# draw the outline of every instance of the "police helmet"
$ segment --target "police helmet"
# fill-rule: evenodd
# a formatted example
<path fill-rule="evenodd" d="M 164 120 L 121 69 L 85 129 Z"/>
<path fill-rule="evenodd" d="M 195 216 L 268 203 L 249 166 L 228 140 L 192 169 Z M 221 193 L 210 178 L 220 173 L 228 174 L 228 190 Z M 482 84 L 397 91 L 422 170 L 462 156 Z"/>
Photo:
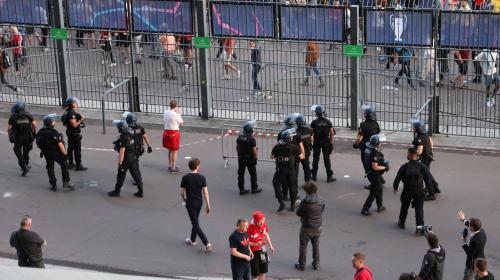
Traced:
<path fill-rule="evenodd" d="M 56 114 L 48 114 L 50 115 L 46 115 L 43 119 L 43 126 L 46 128 L 50 128 L 54 127 L 54 123 L 56 118 Z"/>
<path fill-rule="evenodd" d="M 297 127 L 302 128 L 306 127 L 307 125 L 305 118 L 303 115 L 299 114 L 295 119 L 297 126 Z"/>
<path fill-rule="evenodd" d="M 126 117 L 126 121 L 129 126 L 131 126 L 136 123 L 138 119 L 137 118 L 136 114 L 135 114 L 131 112 L 129 113 L 128 113 Z"/>
<path fill-rule="evenodd" d="M 374 134 L 376 135 L 372 135 L 369 140 L 369 143 L 366 144 L 371 148 L 373 148 L 380 144 L 381 140 L 379 134 Z"/>
<path fill-rule="evenodd" d="M 120 133 L 127 129 L 128 127 L 128 126 L 126 122 L 127 121 L 121 120 L 113 120 L 113 124 L 116 125 L 117 128 Z"/>
<path fill-rule="evenodd" d="M 65 102 L 65 106 L 68 107 L 72 104 L 75 103 L 79 104 L 77 103 L 79 103 L 79 99 L 75 97 L 71 96 L 72 97 L 68 97 Z"/>
<path fill-rule="evenodd" d="M 323 106 L 321 105 L 314 105 L 310 108 L 315 112 L 317 116 L 323 116 L 325 114 L 325 110 Z"/>
<path fill-rule="evenodd" d="M 254 130 L 255 129 L 253 129 L 256 124 L 256 121 L 254 120 L 249 121 L 245 122 L 242 128 L 243 128 L 243 133 L 247 135 L 253 134 Z"/>
<path fill-rule="evenodd" d="M 421 120 L 412 120 L 412 125 L 414 132 L 419 133 L 423 133 L 425 131 L 424 122 Z"/>
<path fill-rule="evenodd" d="M 283 130 L 285 131 L 281 132 L 279 142 L 280 144 L 284 144 L 289 143 L 296 134 L 296 132 L 295 128 L 290 128 L 292 129 Z"/>
<path fill-rule="evenodd" d="M 363 104 L 362 109 L 365 115 L 365 119 L 372 120 L 376 120 L 376 113 L 374 108 L 368 105 L 364 105 Z"/>
<path fill-rule="evenodd" d="M 24 111 L 25 111 L 25 106 L 26 108 L 25 102 L 21 101 L 17 101 L 14 105 L 11 110 L 12 113 L 20 113 Z"/>
<path fill-rule="evenodd" d="M 296 122 L 295 117 L 293 115 L 289 115 L 285 117 L 284 123 L 286 128 L 293 128 L 295 126 Z"/>

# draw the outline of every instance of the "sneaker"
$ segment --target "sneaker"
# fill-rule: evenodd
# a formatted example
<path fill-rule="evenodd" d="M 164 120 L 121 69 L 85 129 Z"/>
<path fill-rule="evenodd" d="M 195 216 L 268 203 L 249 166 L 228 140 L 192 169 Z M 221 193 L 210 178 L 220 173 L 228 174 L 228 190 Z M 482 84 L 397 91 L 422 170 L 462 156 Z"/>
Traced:
<path fill-rule="evenodd" d="M 76 167 L 75 166 L 73 163 L 69 163 L 68 167 L 70 170 Z"/>
<path fill-rule="evenodd" d="M 76 164 L 75 171 L 83 171 L 88 170 L 88 168 L 80 164 L 78 164 L 77 166 Z"/>
<path fill-rule="evenodd" d="M 280 203 L 278 210 L 277 208 L 277 212 L 280 212 L 284 210 L 285 206 L 286 205 L 282 202 L 278 202 Z"/>
<path fill-rule="evenodd" d="M 300 271 L 304 271 L 305 270 L 304 266 L 298 263 L 297 263 L 294 265 L 295 269 L 296 269 Z"/>
<path fill-rule="evenodd" d="M 481 77 L 475 77 L 472 82 L 477 84 L 480 83 L 481 83 Z"/>
<path fill-rule="evenodd" d="M 318 264 L 313 263 L 312 266 L 314 271 L 315 270 L 319 270 L 320 269 L 320 265 Z"/>
<path fill-rule="evenodd" d="M 336 178 L 332 177 L 328 177 L 327 179 L 327 183 L 334 182 L 336 181 Z"/>
<path fill-rule="evenodd" d="M 188 238 L 185 240 L 185 244 L 189 246 L 196 246 L 197 244 L 197 243 L 190 240 L 190 238 Z"/>
<path fill-rule="evenodd" d="M 126 60 L 124 63 L 125 65 L 129 65 L 131 63 L 130 60 Z"/>
<path fill-rule="evenodd" d="M 262 189 L 260 188 L 256 188 L 258 189 L 252 189 L 251 192 L 252 194 L 256 194 L 262 192 Z"/>
<path fill-rule="evenodd" d="M 417 90 L 415 86 L 412 84 L 410 84 L 409 87 L 413 90 Z"/>
<path fill-rule="evenodd" d="M 246 195 L 246 194 L 250 193 L 250 191 L 245 189 L 244 190 L 240 190 L 240 196 Z"/>
<path fill-rule="evenodd" d="M 24 91 L 22 89 L 18 88 L 17 88 L 16 92 L 20 94 L 24 94 Z"/>
<path fill-rule="evenodd" d="M 405 229 L 405 223 L 404 222 L 400 220 L 397 224 L 398 228 L 403 229 Z"/>
<path fill-rule="evenodd" d="M 67 182 L 63 182 L 63 184 L 62 188 L 65 189 L 73 190 L 76 188 L 73 186 L 69 184 L 71 183 Z"/>
<path fill-rule="evenodd" d="M 205 252 L 208 253 L 212 252 L 212 244 L 210 243 L 208 243 L 205 248 Z"/>
<path fill-rule="evenodd" d="M 29 169 L 24 169 L 22 172 L 21 176 L 23 177 L 27 176 L 26 175 L 29 171 Z"/>
<path fill-rule="evenodd" d="M 50 189 L 51 191 L 56 192 L 57 190 L 57 186 L 56 185 L 52 185 L 52 187 Z"/>
<path fill-rule="evenodd" d="M 365 189 L 367 190 L 371 190 L 371 185 L 365 185 L 364 188 Z"/>
<path fill-rule="evenodd" d="M 101 63 L 103 66 L 105 64 L 105 60 L 102 60 Z"/>
<path fill-rule="evenodd" d="M 223 78 L 223 80 L 229 80 L 230 78 L 230 76 L 228 75 L 224 75 Z"/>
<path fill-rule="evenodd" d="M 43 51 L 45 52 L 49 52 L 51 50 L 48 48 L 44 48 Z"/>
<path fill-rule="evenodd" d="M 415 236 L 419 237 L 424 235 L 424 234 L 423 230 L 416 229 L 415 234 Z"/>
<path fill-rule="evenodd" d="M 316 174 L 311 174 L 311 177 L 312 181 L 317 181 L 317 177 Z"/>
<path fill-rule="evenodd" d="M 386 207 L 382 206 L 378 208 L 377 207 L 377 212 L 380 213 L 386 210 Z"/>
<path fill-rule="evenodd" d="M 174 174 L 181 173 L 183 172 L 177 167 L 173 168 L 175 169 L 170 169 L 170 172 Z"/>
<path fill-rule="evenodd" d="M 107 193 L 109 195 L 107 196 L 114 197 L 119 197 L 120 195 L 120 193 L 115 191 L 112 191 Z"/>
<path fill-rule="evenodd" d="M 114 62 L 110 64 L 110 67 L 115 67 L 117 64 Z"/>
<path fill-rule="evenodd" d="M 139 198 L 143 198 L 143 192 L 139 191 L 135 193 L 134 192 L 134 196 L 135 196 Z"/>
<path fill-rule="evenodd" d="M 362 215 L 365 216 L 369 216 L 373 214 L 368 210 L 363 209 L 361 212 Z"/>
<path fill-rule="evenodd" d="M 436 200 L 436 197 L 433 195 L 429 195 L 425 197 L 424 200 L 425 201 L 431 201 Z"/>
<path fill-rule="evenodd" d="M 241 76 L 241 72 L 242 71 L 238 70 L 237 75 L 238 78 L 242 77 Z"/>

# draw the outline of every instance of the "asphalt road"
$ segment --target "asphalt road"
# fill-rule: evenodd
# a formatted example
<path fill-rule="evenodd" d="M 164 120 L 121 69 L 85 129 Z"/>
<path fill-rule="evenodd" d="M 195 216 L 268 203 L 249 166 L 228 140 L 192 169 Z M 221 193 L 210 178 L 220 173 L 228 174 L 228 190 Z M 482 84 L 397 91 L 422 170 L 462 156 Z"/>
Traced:
<path fill-rule="evenodd" d="M 201 172 L 206 175 L 214 212 L 209 216 L 201 215 L 201 224 L 214 248 L 213 254 L 207 255 L 196 248 L 185 247 L 184 241 L 191 229 L 186 211 L 182 206 L 178 192 L 181 175 L 169 175 L 166 169 L 167 156 L 165 150 L 156 150 L 140 159 L 145 188 L 145 198 L 134 198 L 135 187 L 127 180 L 121 198 L 108 198 L 106 192 L 113 189 L 116 176 L 116 152 L 107 150 L 112 149 L 113 132 L 102 136 L 98 127 L 90 126 L 84 130 L 83 147 L 106 150 L 83 149 L 83 161 L 90 169 L 80 173 L 70 172 L 72 180 L 79 188 L 74 191 L 50 192 L 44 163 L 37 155 L 37 148 L 32 153 L 32 170 L 26 178 L 22 177 L 6 135 L 0 135 L 0 182 L 0 252 L 13 252 L 8 243 L 10 233 L 17 228 L 22 214 L 32 214 L 34 230 L 48 240 L 48 246 L 44 252 L 48 258 L 101 265 L 159 275 L 230 276 L 228 237 L 239 217 L 250 218 L 253 211 L 259 209 L 266 213 L 272 239 L 277 251 L 272 257 L 269 276 L 280 278 L 323 279 L 351 279 L 354 272 L 351 266 L 351 255 L 358 251 L 366 253 L 368 265 L 372 268 L 376 279 L 396 279 L 401 272 L 418 271 L 427 246 L 425 240 L 414 236 L 414 213 L 410 209 L 406 230 L 397 230 L 396 225 L 400 205 L 398 196 L 393 196 L 390 185 L 400 164 L 404 162 L 405 149 L 384 148 L 384 154 L 392 163 L 392 170 L 385 176 L 388 183 L 383 194 L 387 212 L 363 218 L 359 213 L 368 192 L 362 188 L 364 183 L 358 151 L 353 151 L 348 142 L 342 142 L 336 147 L 333 166 L 338 181 L 327 185 L 323 168 L 318 175 L 320 191 L 326 202 L 323 235 L 321 241 L 321 270 L 316 272 L 310 268 L 311 254 L 306 272 L 297 272 L 292 268 L 298 257 L 299 219 L 295 214 L 285 211 L 280 214 L 274 212 L 277 207 L 272 190 L 271 183 L 274 167 L 271 163 L 262 162 L 258 164 L 259 184 L 264 190 L 262 194 L 239 197 L 236 185 L 236 162 L 232 160 L 226 169 L 221 158 L 220 139 L 200 143 L 217 135 L 183 133 L 182 144 L 192 144 L 181 148 L 179 166 L 187 170 L 187 157 L 201 158 Z M 500 158 L 438 152 L 432 168 L 443 192 L 437 201 L 425 203 L 426 223 L 433 226 L 447 252 L 445 279 L 461 279 L 465 259 L 458 236 L 464 227 L 456 219 L 456 212 L 462 208 L 466 214 L 481 218 L 489 238 L 486 248 L 490 271 L 500 276 L 499 233 L 500 196 L 498 189 Z M 149 131 L 155 147 L 160 147 L 161 131 Z"/>

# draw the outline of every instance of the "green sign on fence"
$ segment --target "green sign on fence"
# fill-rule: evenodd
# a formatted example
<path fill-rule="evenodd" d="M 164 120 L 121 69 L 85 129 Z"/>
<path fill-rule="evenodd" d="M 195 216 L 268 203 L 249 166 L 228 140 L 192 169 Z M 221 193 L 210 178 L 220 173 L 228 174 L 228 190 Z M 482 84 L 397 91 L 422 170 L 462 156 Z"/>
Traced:
<path fill-rule="evenodd" d="M 67 29 L 63 28 L 53 28 L 50 30 L 51 34 L 51 38 L 55 40 L 67 40 L 68 38 L 68 36 Z"/>
<path fill-rule="evenodd" d="M 211 39 L 208 37 L 194 37 L 193 42 L 194 40 L 194 47 L 197 48 L 211 48 Z"/>
<path fill-rule="evenodd" d="M 363 46 L 361 45 L 344 45 L 344 55 L 348 57 L 361 57 L 364 55 L 363 52 Z"/>

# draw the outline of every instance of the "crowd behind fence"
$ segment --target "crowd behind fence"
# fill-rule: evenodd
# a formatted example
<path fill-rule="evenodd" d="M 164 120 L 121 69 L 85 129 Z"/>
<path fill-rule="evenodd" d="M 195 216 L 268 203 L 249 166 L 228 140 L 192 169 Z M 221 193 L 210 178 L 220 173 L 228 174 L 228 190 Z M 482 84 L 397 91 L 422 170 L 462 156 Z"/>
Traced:
<path fill-rule="evenodd" d="M 137 110 L 148 113 L 163 113 L 170 99 L 178 99 L 186 115 L 236 119 L 256 119 L 262 121 L 281 121 L 283 116 L 291 112 L 307 114 L 311 104 L 323 104 L 336 126 L 351 127 L 356 126 L 351 105 L 354 98 L 359 98 L 359 105 L 367 103 L 376 107 L 384 130 L 403 130 L 414 111 L 431 96 L 435 107 L 427 118 L 440 120 L 434 131 L 448 134 L 487 137 L 500 137 L 500 112 L 494 101 L 499 97 L 495 83 L 498 72 L 498 51 L 500 43 L 500 15 L 496 12 L 498 1 L 369 1 L 344 3 L 340 1 L 300 1 L 278 2 L 252 1 L 207 1 L 202 10 L 208 14 L 207 22 L 201 24 L 195 16 L 198 10 L 194 1 L 64 1 L 64 24 L 68 29 L 67 54 L 68 88 L 61 88 L 61 52 L 49 35 L 50 28 L 54 26 L 54 0 L 45 7 L 34 3 L 28 13 L 20 6 L 30 1 L 1 3 L 0 22 L 3 27 L 1 39 L 7 53 L 14 59 L 11 26 L 17 27 L 22 37 L 22 61 L 6 72 L 5 80 L 22 90 L 14 92 L 3 86 L 0 101 L 13 102 L 19 98 L 34 104 L 59 105 L 68 93 L 80 97 L 84 107 L 100 109 L 102 92 L 131 77 L 138 101 Z M 351 30 L 351 16 L 362 33 L 358 42 L 364 46 L 364 56 L 358 60 L 344 56 L 343 48 L 357 30 Z M 130 102 L 127 89 L 120 89 L 106 101 L 106 108 L 120 110 Z M 209 49 L 195 49 L 193 38 L 204 24 L 212 43 Z M 360 17 L 351 13 L 350 5 L 361 4 Z M 351 80 L 357 78 L 358 87 L 353 89 Z M 201 52 L 209 58 L 201 64 Z M 495 68 L 497 74 L 489 75 L 490 68 Z"/>

